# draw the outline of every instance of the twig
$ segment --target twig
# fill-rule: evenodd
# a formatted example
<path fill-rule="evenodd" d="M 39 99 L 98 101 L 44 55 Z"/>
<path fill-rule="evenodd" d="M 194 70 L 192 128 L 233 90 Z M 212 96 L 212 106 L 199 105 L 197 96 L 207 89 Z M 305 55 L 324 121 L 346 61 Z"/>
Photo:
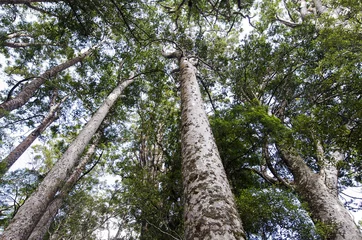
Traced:
<path fill-rule="evenodd" d="M 161 232 L 173 238 L 174 239 L 179 240 L 183 240 L 180 238 L 178 238 L 169 233 L 164 231 L 158 227 L 147 220 L 145 220 L 146 222 L 154 227 Z"/>

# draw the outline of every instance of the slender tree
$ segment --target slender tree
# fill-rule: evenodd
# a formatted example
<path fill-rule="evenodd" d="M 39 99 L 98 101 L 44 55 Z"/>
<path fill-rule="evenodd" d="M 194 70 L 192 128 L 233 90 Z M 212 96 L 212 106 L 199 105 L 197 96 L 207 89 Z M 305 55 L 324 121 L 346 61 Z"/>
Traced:
<path fill-rule="evenodd" d="M 34 141 L 37 137 L 41 135 L 47 128 L 49 126 L 56 120 L 58 116 L 58 112 L 61 105 L 66 99 L 67 97 L 63 98 L 60 102 L 56 103 L 57 94 L 54 94 L 50 104 L 50 109 L 47 115 L 42 121 L 37 128 L 30 133 L 15 149 L 11 151 L 7 157 L 0 162 L 0 166 L 2 166 L 0 175 L 6 173 L 11 167 L 18 159 L 29 147 Z"/>
<path fill-rule="evenodd" d="M 29 83 L 14 97 L 11 96 L 11 94 L 18 84 L 13 87 L 10 91 L 6 101 L 0 104 L 0 118 L 4 117 L 9 112 L 15 109 L 17 109 L 24 105 L 35 93 L 42 84 L 47 80 L 64 70 L 82 61 L 83 59 L 91 54 L 97 46 L 96 46 L 89 49 L 83 53 L 76 57 L 56 66 L 49 69 L 39 76 L 32 78 L 26 80 L 34 79 Z"/>
<path fill-rule="evenodd" d="M 27 239 L 53 199 L 56 193 L 68 178 L 71 171 L 77 164 L 80 156 L 106 116 L 113 105 L 126 87 L 134 81 L 134 76 L 131 76 L 130 78 L 122 82 L 115 88 L 88 122 L 60 159 L 56 163 L 44 179 L 39 185 L 37 189 L 21 207 L 14 217 L 9 225 L 1 236 L 1 240 L 10 239 L 16 240 Z"/>
<path fill-rule="evenodd" d="M 183 55 L 183 51 L 176 51 L 172 53 L 167 53 L 163 52 L 163 56 L 167 58 L 177 58 L 179 63 L 181 90 L 181 104 L 182 112 L 181 121 L 182 169 L 185 207 L 184 209 L 185 239 L 244 239 L 244 234 L 241 221 L 236 208 L 233 195 L 220 158 L 204 107 L 201 94 L 196 77 L 196 69 L 192 62 L 192 60 Z"/>
<path fill-rule="evenodd" d="M 38 240 L 43 239 L 49 228 L 52 222 L 58 211 L 63 204 L 65 199 L 68 195 L 72 188 L 79 178 L 84 170 L 86 166 L 90 161 L 96 150 L 102 135 L 101 131 L 103 130 L 101 126 L 95 134 L 93 139 L 93 143 L 88 147 L 88 149 L 84 155 L 80 160 L 79 163 L 67 180 L 62 188 L 60 192 L 53 200 L 49 205 L 28 239 L 34 240 Z"/>

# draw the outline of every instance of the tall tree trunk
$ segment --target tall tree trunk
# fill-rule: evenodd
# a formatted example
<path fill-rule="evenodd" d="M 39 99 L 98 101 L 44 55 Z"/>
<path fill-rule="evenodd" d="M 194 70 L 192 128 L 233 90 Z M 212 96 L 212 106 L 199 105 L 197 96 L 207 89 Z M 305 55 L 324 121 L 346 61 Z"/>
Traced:
<path fill-rule="evenodd" d="M 339 199 L 337 194 L 337 168 L 331 163 L 324 163 L 324 165 L 319 173 L 315 173 L 307 166 L 303 160 L 294 150 L 286 148 L 282 146 L 278 146 L 279 151 L 283 160 L 291 171 L 294 177 L 297 193 L 308 203 L 312 216 L 313 220 L 317 220 L 323 223 L 331 226 L 334 231 L 328 238 L 330 240 L 362 240 L 362 235 L 347 209 L 343 205 L 343 204 Z M 341 158 L 340 154 L 335 153 L 333 158 Z M 336 162 L 341 159 L 335 159 Z"/>
<path fill-rule="evenodd" d="M 43 119 L 39 126 L 28 135 L 13 151 L 11 151 L 9 155 L 3 160 L 0 162 L 1 168 L 0 177 L 10 169 L 10 168 L 18 159 L 29 147 L 34 141 L 37 137 L 41 135 L 48 126 L 52 124 L 55 119 L 57 119 L 57 113 L 61 104 L 65 101 L 66 97 L 60 102 L 55 104 L 55 100 L 57 96 L 57 94 L 55 94 L 52 100 L 50 105 L 51 105 L 48 115 Z"/>
<path fill-rule="evenodd" d="M 181 139 L 182 149 L 182 168 L 185 208 L 184 212 L 185 228 L 185 239 L 223 239 L 227 240 L 236 239 L 244 239 L 244 234 L 240 218 L 237 211 L 232 193 L 226 175 L 209 123 L 204 107 L 198 83 L 196 77 L 196 69 L 187 58 L 178 53 L 166 54 L 164 52 L 164 56 L 169 58 L 177 56 L 179 61 L 181 89 L 182 127 Z"/>
<path fill-rule="evenodd" d="M 20 208 L 0 238 L 2 240 L 20 240 L 27 239 L 42 216 L 47 207 L 53 199 L 55 194 L 69 177 L 70 173 L 77 164 L 80 156 L 91 139 L 99 127 L 101 123 L 125 87 L 126 87 L 135 80 L 132 77 L 118 85 L 107 98 L 102 105 L 96 112 L 82 130 L 63 155 L 56 163 L 44 179 L 39 185 L 37 189 L 25 202 Z"/>
<path fill-rule="evenodd" d="M 82 61 L 86 57 L 92 53 L 92 51 L 98 46 L 91 48 L 85 52 L 74 58 L 67 61 L 66 62 L 51 68 L 39 76 L 35 78 L 28 84 L 13 98 L 9 99 L 4 102 L 0 104 L 0 118 L 4 117 L 7 113 L 15 109 L 17 109 L 24 105 L 34 94 L 37 90 L 45 81 L 54 76 L 60 72 Z"/>
<path fill-rule="evenodd" d="M 68 195 L 68 194 L 79 178 L 84 169 L 88 162 L 90 162 L 91 158 L 95 152 L 101 136 L 102 127 L 100 127 L 98 131 L 95 135 L 92 143 L 85 154 L 81 159 L 78 165 L 71 175 L 65 183 L 61 190 L 60 194 L 50 203 L 43 215 L 39 221 L 28 239 L 29 240 L 42 240 L 49 228 L 52 222 L 58 211 L 63 204 L 64 200 Z"/>

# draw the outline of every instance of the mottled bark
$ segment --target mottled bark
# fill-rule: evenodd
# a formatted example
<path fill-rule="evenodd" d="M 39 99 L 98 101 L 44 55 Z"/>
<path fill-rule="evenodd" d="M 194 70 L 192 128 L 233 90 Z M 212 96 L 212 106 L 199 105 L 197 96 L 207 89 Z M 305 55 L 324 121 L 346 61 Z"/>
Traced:
<path fill-rule="evenodd" d="M 29 240 L 42 240 L 49 228 L 53 220 L 61 206 L 62 206 L 65 199 L 68 195 L 74 185 L 79 178 L 85 167 L 90 161 L 92 156 L 95 152 L 97 146 L 101 137 L 100 131 L 94 135 L 93 143 L 89 147 L 87 151 L 81 159 L 78 165 L 65 183 L 60 192 L 55 198 L 49 205 L 39 221 L 28 239 Z"/>
<path fill-rule="evenodd" d="M 15 97 L 4 102 L 0 104 L 0 118 L 4 117 L 7 112 L 17 109 L 24 105 L 35 93 L 40 86 L 48 79 L 54 76 L 60 72 L 80 62 L 87 56 L 91 54 L 94 49 L 94 47 L 74 58 L 69 60 L 46 71 L 38 77 L 34 79 L 23 88 Z"/>
<path fill-rule="evenodd" d="M 325 157 L 325 153 L 322 145 L 320 141 L 318 140 L 316 144 L 316 150 L 318 163 L 320 167 L 320 173 L 319 173 L 324 180 L 325 184 L 329 190 L 331 194 L 332 194 L 336 197 L 338 197 L 338 170 L 336 166 L 336 163 L 344 160 L 344 156 L 338 151 L 334 151 L 333 150 L 331 159 L 326 159 Z"/>
<path fill-rule="evenodd" d="M 322 3 L 321 0 L 313 0 L 314 2 L 314 3 L 317 13 L 321 14 L 325 12 L 327 9 Z"/>
<path fill-rule="evenodd" d="M 234 198 L 229 185 L 209 123 L 204 107 L 199 87 L 196 78 L 196 69 L 187 58 L 183 57 L 180 60 L 180 70 L 182 113 L 182 169 L 185 205 L 184 217 L 185 223 L 185 238 L 192 240 L 222 239 L 226 240 L 233 239 L 244 239 L 244 235 L 241 222 L 235 205 Z"/>
<path fill-rule="evenodd" d="M 60 159 L 56 162 L 54 166 L 40 184 L 37 189 L 25 202 L 20 208 L 0 238 L 2 240 L 20 240 L 27 239 L 42 216 L 47 207 L 53 199 L 55 194 L 69 177 L 71 172 L 77 164 L 80 156 L 91 139 L 115 102 L 120 95 L 124 88 L 134 81 L 133 77 L 118 85 L 107 98 L 102 105 L 96 112 L 85 126 Z"/>
<path fill-rule="evenodd" d="M 9 42 L 11 43 L 7 42 L 4 42 L 3 45 L 7 47 L 14 48 L 22 48 L 27 47 L 33 45 L 35 44 L 29 43 L 21 43 L 17 42 L 15 43 Z"/>
<path fill-rule="evenodd" d="M 59 109 L 60 106 L 65 99 L 65 98 L 60 102 L 59 103 L 55 103 L 55 98 L 53 98 L 50 109 L 48 114 L 42 121 L 39 126 L 28 135 L 13 151 L 11 151 L 9 155 L 0 163 L 5 168 L 1 170 L 0 176 L 8 171 L 10 168 L 18 159 L 29 147 L 34 141 L 37 137 L 41 135 L 47 127 L 53 123 L 53 122 L 57 117 L 57 113 Z"/>
<path fill-rule="evenodd" d="M 301 0 L 300 3 L 300 12 L 302 20 L 306 20 L 304 19 L 311 13 L 309 13 L 307 8 L 307 4 L 305 0 Z"/>
<path fill-rule="evenodd" d="M 308 204 L 313 220 L 317 220 L 332 226 L 335 231 L 328 239 L 331 240 L 358 240 L 362 239 L 361 233 L 357 227 L 347 209 L 343 205 L 336 194 L 337 178 L 336 174 L 337 174 L 336 168 L 332 166 L 332 164 L 325 165 L 320 173 L 315 173 L 309 168 L 298 154 L 292 150 L 280 146 L 278 148 L 283 160 L 288 166 L 294 177 L 297 192 Z M 341 155 L 334 154 L 335 157 L 341 157 Z"/>

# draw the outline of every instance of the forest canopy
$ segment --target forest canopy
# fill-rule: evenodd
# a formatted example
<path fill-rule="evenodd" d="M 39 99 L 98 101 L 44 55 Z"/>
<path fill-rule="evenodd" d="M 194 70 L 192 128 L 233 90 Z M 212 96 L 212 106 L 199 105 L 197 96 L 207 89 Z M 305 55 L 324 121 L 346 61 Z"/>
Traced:
<path fill-rule="evenodd" d="M 356 193 L 361 191 L 362 170 L 362 2 L 358 0 L 274 0 L 267 1 L 171 0 L 156 1 L 81 0 L 0 0 L 0 213 L 0 239 L 181 239 L 312 239 L 355 240 L 362 239 L 360 226 L 350 213 L 361 211 L 361 199 Z"/>

